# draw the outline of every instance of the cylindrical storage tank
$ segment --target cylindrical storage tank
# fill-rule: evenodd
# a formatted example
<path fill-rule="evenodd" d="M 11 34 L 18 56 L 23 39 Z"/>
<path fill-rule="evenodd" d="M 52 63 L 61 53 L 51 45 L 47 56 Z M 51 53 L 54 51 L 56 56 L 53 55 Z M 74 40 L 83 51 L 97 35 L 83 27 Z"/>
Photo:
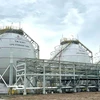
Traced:
<path fill-rule="evenodd" d="M 12 29 L 4 29 L 0 30 L 0 74 L 2 75 L 7 67 L 9 66 L 10 62 L 10 60 L 13 60 L 13 64 L 16 66 L 17 59 L 18 60 L 24 58 L 36 58 L 36 54 L 35 49 L 30 41 L 25 37 L 23 32 L 22 30 Z M 3 77 L 4 79 L 8 81 L 9 73 L 9 71 L 5 73 Z M 15 77 L 15 74 L 14 75 Z"/>
<path fill-rule="evenodd" d="M 92 61 L 92 52 L 82 44 L 79 40 L 75 39 L 70 39 L 64 38 L 62 39 L 61 40 L 60 45 L 56 47 L 55 46 L 55 51 L 54 51 L 50 54 L 52 55 L 51 59 L 56 60 L 63 61 L 76 62 L 87 63 L 91 63 Z"/>

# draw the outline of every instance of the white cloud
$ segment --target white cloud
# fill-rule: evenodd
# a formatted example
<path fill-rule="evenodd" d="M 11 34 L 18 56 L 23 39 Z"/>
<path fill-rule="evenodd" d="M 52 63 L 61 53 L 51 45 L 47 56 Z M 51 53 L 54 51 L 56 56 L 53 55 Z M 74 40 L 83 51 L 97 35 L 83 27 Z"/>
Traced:
<path fill-rule="evenodd" d="M 23 28 L 26 33 L 39 44 L 40 48 L 40 58 L 48 58 L 49 60 L 50 56 L 50 53 L 53 49 L 55 45 L 58 45 L 56 44 L 60 42 L 58 38 L 60 37 L 57 38 L 58 35 L 59 37 L 58 33 L 55 32 L 51 30 L 52 31 L 39 27 L 38 27 L 34 24 L 31 23 L 31 19 L 29 20 L 28 18 L 28 21 L 24 21 L 24 23 L 22 25 Z"/>
<path fill-rule="evenodd" d="M 83 23 L 83 18 L 82 20 L 81 14 L 78 13 L 78 9 L 72 8 L 68 11 L 68 13 L 65 17 L 63 22 L 62 23 L 75 25 L 79 24 L 79 25 Z"/>
<path fill-rule="evenodd" d="M 52 51 L 54 46 L 58 44 L 59 44 L 60 39 L 62 36 L 66 37 L 70 34 L 72 34 L 79 35 L 80 39 L 83 43 L 84 44 L 90 48 L 91 50 L 96 51 L 100 41 L 98 37 L 100 36 L 99 34 L 100 30 L 99 25 L 100 27 L 100 13 L 99 15 L 100 9 L 100 1 L 98 0 L 22 0 L 8 0 L 10 1 L 4 0 L 0 0 L 0 26 L 12 23 L 16 23 L 17 26 L 20 21 L 22 24 L 22 26 L 25 31 L 28 34 L 40 45 L 41 57 L 42 58 L 49 58 L 49 54 L 51 50 Z M 95 43 L 91 45 L 92 42 Z M 95 45 L 95 50 L 94 48 Z"/>

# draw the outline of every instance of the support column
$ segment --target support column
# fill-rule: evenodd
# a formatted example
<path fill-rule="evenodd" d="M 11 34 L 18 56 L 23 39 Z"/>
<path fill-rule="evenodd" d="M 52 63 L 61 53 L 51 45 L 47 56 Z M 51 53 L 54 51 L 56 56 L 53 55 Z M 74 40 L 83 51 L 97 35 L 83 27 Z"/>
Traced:
<path fill-rule="evenodd" d="M 89 79 L 88 81 L 88 71 L 90 70 L 87 69 L 87 65 L 85 70 L 86 74 L 86 91 L 89 92 L 88 83 Z"/>
<path fill-rule="evenodd" d="M 23 95 L 24 95 L 28 94 L 26 92 L 26 83 L 27 85 L 26 81 L 27 83 L 26 78 L 26 63 L 24 66 L 24 91 Z"/>
<path fill-rule="evenodd" d="M 13 53 L 11 51 L 10 56 L 10 63 L 9 76 L 9 85 L 13 85 Z"/>
<path fill-rule="evenodd" d="M 46 94 L 45 89 L 45 67 L 43 63 L 43 94 Z"/>
<path fill-rule="evenodd" d="M 11 62 L 10 66 L 9 75 L 9 85 L 13 85 L 13 64 Z"/>
<path fill-rule="evenodd" d="M 74 64 L 73 69 L 74 81 L 74 91 L 76 94 L 76 84 L 75 80 L 76 82 L 75 77 L 75 65 Z"/>
<path fill-rule="evenodd" d="M 97 64 L 97 71 L 98 83 L 97 85 L 99 93 L 100 91 L 100 85 L 99 80 L 100 82 L 99 78 L 99 74 L 100 70 L 99 72 L 99 66 Z"/>
<path fill-rule="evenodd" d="M 90 91 L 88 87 L 87 88 L 87 92 L 89 92 Z"/>
<path fill-rule="evenodd" d="M 100 93 L 100 86 L 98 84 L 98 90 Z"/>
<path fill-rule="evenodd" d="M 62 88 L 61 76 L 61 63 L 59 63 L 59 72 L 60 78 L 59 76 L 60 80 L 60 85 L 59 83 L 60 87 L 60 91 L 58 92 L 62 93 L 62 89 L 61 86 Z"/>

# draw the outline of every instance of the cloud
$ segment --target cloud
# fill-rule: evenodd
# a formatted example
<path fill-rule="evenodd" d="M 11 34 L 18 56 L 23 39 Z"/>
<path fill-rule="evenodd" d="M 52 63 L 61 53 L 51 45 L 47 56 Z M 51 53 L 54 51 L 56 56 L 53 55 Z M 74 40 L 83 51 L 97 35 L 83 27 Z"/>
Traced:
<path fill-rule="evenodd" d="M 99 45 L 100 41 L 98 37 L 100 36 L 99 34 L 100 30 L 99 25 L 100 27 L 100 13 L 99 15 L 100 9 L 100 1 L 96 0 L 88 0 L 87 2 L 83 1 L 85 2 L 81 2 L 86 6 L 87 11 L 86 9 L 86 12 L 83 13 L 84 23 L 83 22 L 80 32 L 79 30 L 80 35 L 80 39 L 84 42 L 87 47 L 88 45 L 88 49 L 89 47 L 93 52 L 97 52 L 100 44 Z"/>
<path fill-rule="evenodd" d="M 21 22 L 22 26 L 26 33 L 30 35 L 33 39 L 37 41 L 39 44 L 41 48 L 41 58 L 49 58 L 49 54 L 55 45 L 59 44 L 60 39 L 62 36 L 66 37 L 71 34 L 79 35 L 80 41 L 84 42 L 82 43 L 84 44 L 91 49 L 91 50 L 96 51 L 100 41 L 98 37 L 100 36 L 99 34 L 100 30 L 99 26 L 100 14 L 99 15 L 100 9 L 100 1 L 98 0 L 22 0 L 24 1 L 20 0 L 0 0 L 0 26 L 3 25 L 3 26 L 7 24 L 15 23 L 15 25 L 18 25 L 19 22 Z M 94 50 L 93 46 L 97 46 L 96 47 Z M 91 43 L 95 43 L 93 44 L 91 46 Z M 44 54 L 43 52 L 45 52 L 45 56 Z"/>
<path fill-rule="evenodd" d="M 28 0 L 30 1 L 26 0 L 23 0 L 23 2 L 19 0 L 17 0 L 17 3 L 16 0 L 8 0 L 10 1 L 6 0 L 0 0 L 1 4 L 0 2 L 0 19 L 2 20 L 7 18 L 8 19 L 14 21 L 19 20 L 23 20 L 21 19 L 25 17 L 24 16 L 28 15 L 28 13 L 29 13 L 33 10 L 34 10 L 33 6 L 31 10 L 31 6 L 37 1 L 35 0 Z"/>
<path fill-rule="evenodd" d="M 73 10 L 71 9 L 74 9 L 73 3 L 75 5 L 72 0 L 67 0 L 69 1 L 63 0 L 54 0 L 56 1 L 52 0 L 33 0 L 27 1 L 29 0 L 23 0 L 23 3 L 22 1 L 16 2 L 14 1 L 16 0 L 9 0 L 9 2 L 4 0 L 5 1 L 1 0 L 2 4 L 1 3 L 0 9 L 4 9 L 1 12 L 0 19 L 5 19 L 9 21 L 13 21 L 18 22 L 16 21 L 21 21 L 25 18 L 29 18 L 27 17 L 32 16 L 33 18 L 32 22 L 36 24 L 38 26 L 45 27 L 51 30 L 56 31 L 64 30 L 64 29 L 68 23 L 63 23 L 67 18 L 67 16 L 72 17 L 70 16 L 71 14 L 71 10 L 72 12 L 76 10 L 77 12 L 77 9 Z M 72 23 L 70 22 L 72 19 L 74 23 L 76 19 L 70 18 L 69 23 Z"/>

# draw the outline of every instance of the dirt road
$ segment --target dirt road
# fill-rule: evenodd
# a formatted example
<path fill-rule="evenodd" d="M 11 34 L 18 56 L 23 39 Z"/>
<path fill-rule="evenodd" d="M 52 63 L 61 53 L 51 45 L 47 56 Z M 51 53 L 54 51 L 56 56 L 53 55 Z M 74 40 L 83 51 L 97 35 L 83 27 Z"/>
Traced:
<path fill-rule="evenodd" d="M 25 96 L 19 95 L 7 96 L 3 96 L 2 99 L 9 100 L 100 100 L 100 92 L 82 92 L 78 93 L 73 93 L 59 94 L 53 94 L 39 95 L 29 95 Z"/>

